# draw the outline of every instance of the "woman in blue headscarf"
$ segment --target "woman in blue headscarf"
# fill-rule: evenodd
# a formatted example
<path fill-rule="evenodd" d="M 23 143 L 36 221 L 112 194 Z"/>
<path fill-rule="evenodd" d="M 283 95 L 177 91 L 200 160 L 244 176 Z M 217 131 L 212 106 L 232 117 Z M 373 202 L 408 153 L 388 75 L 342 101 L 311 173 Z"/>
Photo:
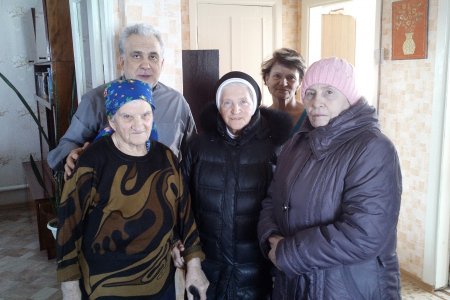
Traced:
<path fill-rule="evenodd" d="M 200 261 L 204 258 L 191 208 L 189 192 L 184 186 L 177 159 L 170 149 L 155 140 L 157 136 L 153 123 L 153 103 L 151 89 L 148 84 L 138 80 L 126 80 L 112 82 L 105 90 L 105 102 L 110 128 L 102 133 L 100 138 L 82 154 L 72 175 L 65 184 L 58 214 L 59 228 L 57 236 L 57 276 L 65 299 L 110 299 L 118 297 L 137 299 L 175 299 L 174 276 L 175 269 L 170 254 L 174 236 L 182 239 L 186 249 L 183 254 L 187 264 L 186 284 L 196 286 L 205 300 L 208 282 L 201 269 Z"/>

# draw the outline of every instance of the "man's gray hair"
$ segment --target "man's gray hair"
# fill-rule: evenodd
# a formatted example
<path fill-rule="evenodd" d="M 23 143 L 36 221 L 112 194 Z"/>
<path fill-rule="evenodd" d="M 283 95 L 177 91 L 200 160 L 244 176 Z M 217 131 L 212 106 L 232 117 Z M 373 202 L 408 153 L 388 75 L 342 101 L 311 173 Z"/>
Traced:
<path fill-rule="evenodd" d="M 132 35 L 138 35 L 148 37 L 155 37 L 158 41 L 161 47 L 162 57 L 164 53 L 164 44 L 160 32 L 150 25 L 148 24 L 141 23 L 125 27 L 122 32 L 119 39 L 119 53 L 122 57 L 125 53 L 125 43 L 128 38 Z"/>

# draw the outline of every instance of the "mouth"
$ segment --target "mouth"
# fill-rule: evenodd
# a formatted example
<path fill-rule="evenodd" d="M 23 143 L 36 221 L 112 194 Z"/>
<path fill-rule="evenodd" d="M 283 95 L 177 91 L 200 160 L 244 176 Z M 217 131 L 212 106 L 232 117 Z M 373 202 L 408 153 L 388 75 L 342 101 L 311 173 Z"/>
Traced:
<path fill-rule="evenodd" d="M 132 134 L 137 135 L 146 134 L 146 132 L 144 131 L 134 131 L 136 132 L 132 132 Z"/>
<path fill-rule="evenodd" d="M 153 75 L 147 74 L 138 74 L 137 77 L 146 79 L 150 79 L 152 76 Z"/>
<path fill-rule="evenodd" d="M 323 117 L 327 117 L 327 114 L 323 113 L 308 113 L 308 115 L 312 116 L 310 117 L 318 118 Z"/>

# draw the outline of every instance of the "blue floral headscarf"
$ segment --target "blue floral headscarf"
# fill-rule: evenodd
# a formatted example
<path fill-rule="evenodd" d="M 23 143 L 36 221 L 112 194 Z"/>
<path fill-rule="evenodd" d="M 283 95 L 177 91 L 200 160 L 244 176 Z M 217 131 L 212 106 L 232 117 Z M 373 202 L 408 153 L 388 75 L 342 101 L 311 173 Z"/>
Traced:
<path fill-rule="evenodd" d="M 106 113 L 108 117 L 114 116 L 119 109 L 125 104 L 134 100 L 143 100 L 150 104 L 154 112 L 155 108 L 152 95 L 152 90 L 150 85 L 142 81 L 133 79 L 128 79 L 126 80 L 116 80 L 107 85 L 104 92 Z M 148 142 L 147 143 L 147 151 L 150 147 L 150 140 L 158 140 L 158 136 L 154 122 L 153 121 L 151 134 Z M 111 135 L 114 131 L 111 127 L 106 127 L 98 134 L 95 140 L 99 139 L 101 137 Z"/>

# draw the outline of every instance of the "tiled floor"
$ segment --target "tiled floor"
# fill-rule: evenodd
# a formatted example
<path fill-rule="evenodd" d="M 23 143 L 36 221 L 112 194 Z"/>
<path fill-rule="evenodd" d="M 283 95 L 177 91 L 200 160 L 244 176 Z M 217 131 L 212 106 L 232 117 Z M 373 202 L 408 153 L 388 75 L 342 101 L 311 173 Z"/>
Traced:
<path fill-rule="evenodd" d="M 46 299 L 61 299 L 61 293 L 55 277 L 55 260 L 48 260 L 45 251 L 40 251 L 38 241 L 36 225 L 36 219 L 32 210 L 26 206 L 21 207 L 10 208 L 0 207 L 0 300 L 11 300 L 15 299 L 20 300 L 31 299 L 35 300 Z M 411 299 L 450 300 L 450 294 L 440 293 L 431 294 L 422 290 L 410 281 L 402 281 L 402 299 Z"/>
<path fill-rule="evenodd" d="M 36 219 L 34 214 L 28 206 L 16 208 L 0 208 L 0 299 L 8 300 L 16 299 L 20 300 L 29 299 L 37 300 L 44 299 L 62 299 L 58 284 L 56 283 L 55 270 L 56 269 L 55 260 L 48 260 L 46 252 L 39 250 L 37 231 Z"/>
<path fill-rule="evenodd" d="M 442 291 L 437 291 L 432 294 L 422 290 L 412 282 L 411 281 L 403 280 L 402 283 L 402 299 L 407 300 L 420 300 L 424 299 L 435 300 L 450 300 L 450 293 Z"/>

